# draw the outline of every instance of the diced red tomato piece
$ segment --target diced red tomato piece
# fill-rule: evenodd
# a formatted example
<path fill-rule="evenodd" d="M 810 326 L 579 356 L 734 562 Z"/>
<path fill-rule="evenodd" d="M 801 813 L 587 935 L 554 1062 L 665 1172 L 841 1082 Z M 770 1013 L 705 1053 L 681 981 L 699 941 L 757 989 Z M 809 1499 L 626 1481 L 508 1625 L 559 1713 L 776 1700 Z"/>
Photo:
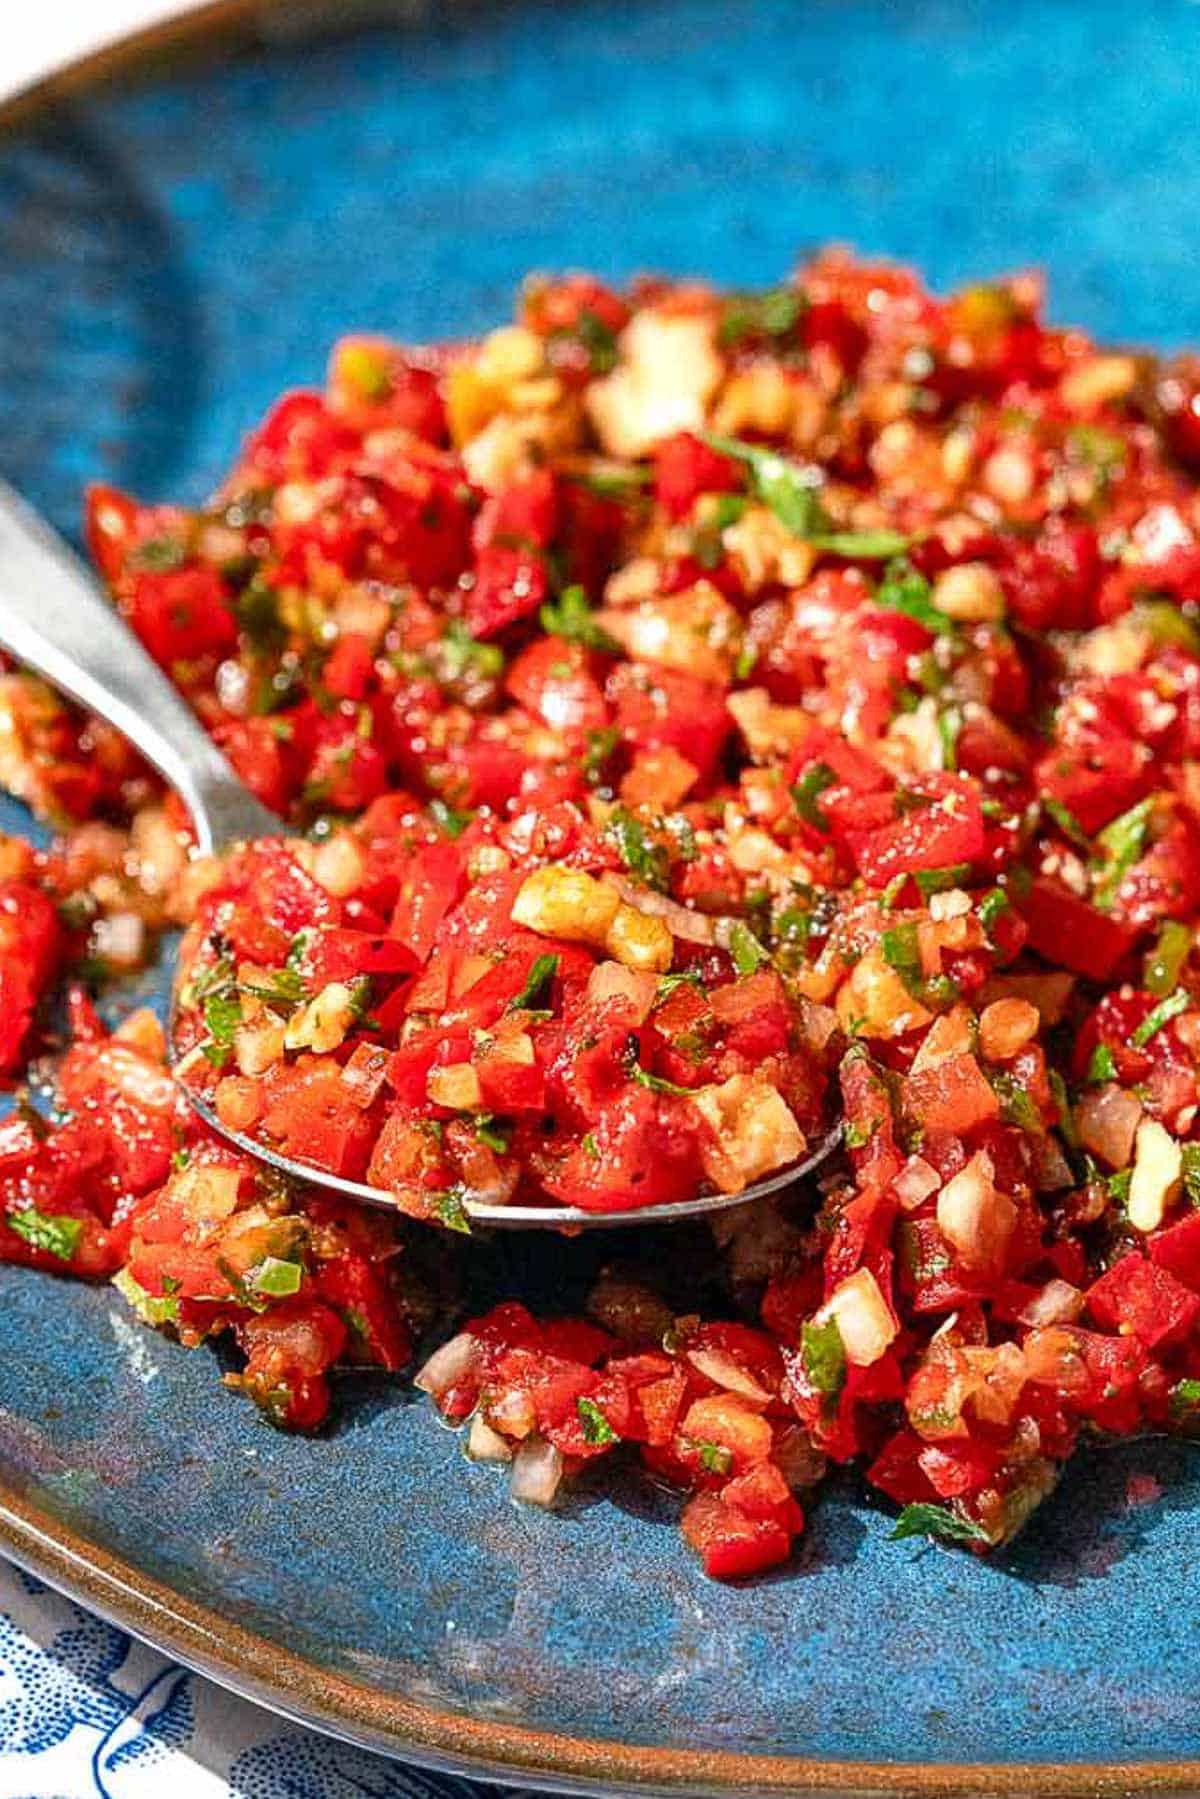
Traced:
<path fill-rule="evenodd" d="M 559 524 L 559 483 L 551 469 L 543 468 L 529 474 L 488 498 L 477 516 L 472 533 L 473 546 L 480 551 L 496 543 L 541 550 L 549 548 L 554 540 Z"/>
<path fill-rule="evenodd" d="M 123 602 L 130 624 L 156 661 L 168 670 L 174 663 L 227 653 L 236 646 L 237 632 L 226 583 L 216 569 L 201 565 L 187 565 L 160 573 L 140 570 L 129 577 L 128 593 Z"/>
<path fill-rule="evenodd" d="M 494 543 L 477 554 L 473 586 L 467 595 L 466 620 L 472 635 L 482 639 L 491 638 L 506 627 L 536 611 L 549 596 L 549 581 L 544 561 L 531 549 Z"/>
<path fill-rule="evenodd" d="M 322 682 L 327 691 L 339 699 L 358 701 L 364 698 L 372 682 L 375 656 L 369 640 L 360 633 L 348 632 L 340 636 L 322 672 Z"/>
<path fill-rule="evenodd" d="M 285 481 L 320 478 L 355 451 L 359 441 L 357 433 L 332 416 L 321 394 L 300 390 L 287 395 L 278 402 L 245 446 L 244 461 L 248 468 L 266 484 L 273 486 Z"/>
<path fill-rule="evenodd" d="M 682 432 L 661 441 L 655 453 L 655 496 L 670 518 L 676 520 L 686 517 L 701 493 L 739 492 L 745 484 L 744 470 L 734 459 L 721 454 L 690 433 Z"/>
<path fill-rule="evenodd" d="M 0 881 L 0 1080 L 16 1071 L 27 1044 L 37 1004 L 67 946 L 52 901 L 39 887 L 22 880 Z"/>
<path fill-rule="evenodd" d="M 1038 789 L 1065 807 L 1090 837 L 1134 803 L 1148 787 L 1151 774 L 1151 759 L 1144 747 L 1127 738 L 1096 735 L 1073 754 L 1057 748 L 1044 754 L 1033 773 Z"/>
<path fill-rule="evenodd" d="M 1029 930 L 1028 946 L 1051 963 L 1097 980 L 1109 980 L 1133 947 L 1138 935 L 1137 930 L 1088 904 L 1058 884 L 1043 878 L 1034 879 L 1027 894 L 1017 901 Z"/>
<path fill-rule="evenodd" d="M 411 947 L 394 935 L 386 936 L 338 927 L 311 932 L 304 941 L 296 966 L 316 992 L 332 981 L 352 986 L 356 980 L 412 975 L 419 962 Z"/>
<path fill-rule="evenodd" d="M 848 833 L 848 843 L 860 873 L 872 887 L 883 888 L 899 874 L 971 863 L 983 853 L 985 839 L 981 797 L 976 783 L 963 777 L 944 776 L 936 783 L 927 781 L 929 803 L 873 830 Z"/>
<path fill-rule="evenodd" d="M 922 1457 L 926 1446 L 913 1430 L 904 1428 L 888 1439 L 868 1469 L 866 1477 L 869 1483 L 902 1505 L 937 1501 L 937 1494 L 922 1463 Z"/>
<path fill-rule="evenodd" d="M 631 1087 L 598 1111 L 584 1140 L 570 1152 L 560 1170 L 546 1179 L 545 1186 L 564 1204 L 600 1212 L 684 1199 L 696 1193 L 701 1177 L 697 1139 L 692 1133 L 678 1128 L 672 1102 L 640 1087 Z"/>
<path fill-rule="evenodd" d="M 507 690 L 519 704 L 554 729 L 573 735 L 605 729 L 610 715 L 597 674 L 599 658 L 584 646 L 548 636 L 523 651 L 508 670 L 505 682 Z"/>
<path fill-rule="evenodd" d="M 633 751 L 673 748 L 696 768 L 702 780 L 707 780 L 715 768 L 732 726 L 723 689 L 679 671 L 622 663 L 615 668 L 607 681 L 606 693 L 615 710 L 614 723 Z"/>
<path fill-rule="evenodd" d="M 956 1055 L 909 1075 L 904 1083 L 904 1106 L 909 1115 L 927 1131 L 944 1131 L 965 1135 L 999 1116 L 999 1100 L 973 1055 Z"/>
<path fill-rule="evenodd" d="M 1200 1212 L 1193 1212 L 1178 1222 L 1154 1234 L 1148 1244 L 1150 1259 L 1156 1266 L 1165 1270 L 1193 1292 L 1200 1294 Z"/>
<path fill-rule="evenodd" d="M 785 1561 L 792 1550 L 792 1534 L 774 1518 L 753 1517 L 733 1506 L 728 1505 L 715 1493 L 700 1493 L 685 1506 L 682 1523 L 685 1538 L 700 1555 L 706 1572 L 715 1579 L 728 1580 L 755 1574 Z"/>
<path fill-rule="evenodd" d="M 461 852 L 453 842 L 426 845 L 413 859 L 404 874 L 389 929 L 391 934 L 410 950 L 419 963 L 426 961 L 433 946 L 439 926 L 464 889 L 465 874 Z"/>
<path fill-rule="evenodd" d="M 265 1078 L 266 1106 L 262 1120 L 263 1132 L 290 1156 L 349 1178 L 359 1178 L 365 1171 L 371 1152 L 376 1126 L 347 1089 L 336 1065 L 315 1057 L 310 1062 L 296 1065 L 277 1064 Z"/>
<path fill-rule="evenodd" d="M 423 366 L 406 356 L 400 347 L 381 337 L 355 336 L 342 339 L 334 348 L 329 365 L 329 407 L 354 428 L 377 431 L 389 427 L 412 433 L 434 444 L 442 442 L 446 429 L 445 408 L 435 370 Z"/>
<path fill-rule="evenodd" d="M 1087 1307 L 1094 1320 L 1105 1330 L 1131 1332 L 1151 1351 L 1163 1345 L 1182 1342 L 1191 1335 L 1200 1316 L 1200 1297 L 1174 1277 L 1166 1268 L 1136 1252 L 1125 1255 L 1087 1291 Z"/>

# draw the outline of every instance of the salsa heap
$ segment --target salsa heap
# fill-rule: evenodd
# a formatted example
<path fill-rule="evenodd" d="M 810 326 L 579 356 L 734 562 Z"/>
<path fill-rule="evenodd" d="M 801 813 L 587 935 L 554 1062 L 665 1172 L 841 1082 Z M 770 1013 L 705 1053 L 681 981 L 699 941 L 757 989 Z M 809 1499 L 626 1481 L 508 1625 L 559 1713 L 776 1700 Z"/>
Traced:
<path fill-rule="evenodd" d="M 536 1318 L 516 1295 L 436 1348 L 417 1381 L 524 1498 L 548 1502 L 563 1475 L 624 1445 L 686 1497 L 682 1529 L 714 1576 L 741 1576 L 786 1559 L 827 1463 L 853 1463 L 902 1510 L 897 1530 L 994 1548 L 1021 1527 L 1083 1436 L 1200 1428 L 1200 495 L 1200 362 L 1112 352 L 1042 321 L 1040 283 L 1026 275 L 935 299 L 910 272 L 829 251 L 772 291 L 723 294 L 701 283 L 640 280 L 624 294 L 585 276 L 531 281 L 513 323 L 476 342 L 419 350 L 360 335 L 336 346 L 325 391 L 288 394 L 250 437 L 220 494 L 200 511 L 92 491 L 88 538 L 114 602 L 255 791 L 295 832 L 212 863 L 192 856 L 182 809 L 119 739 L 16 668 L 0 674 L 0 779 L 62 828 L 51 851 L 0 842 L 0 1066 L 15 1080 L 40 1045 L 40 996 L 73 970 L 56 1126 L 22 1105 L 0 1129 L 0 1257 L 116 1283 L 142 1319 L 190 1343 L 230 1331 L 246 1357 L 237 1384 L 278 1424 L 311 1429 L 327 1413 L 330 1369 L 348 1362 L 399 1371 L 451 1303 L 430 1289 L 417 1219 L 469 1231 L 468 1201 L 555 1203 L 601 1212 L 742 1188 L 799 1160 L 832 1116 L 844 1119 L 844 1151 L 802 1203 L 760 1201 L 715 1221 L 729 1303 L 669 1304 L 654 1283 L 606 1272 L 580 1318 Z M 142 1013 L 107 1034 L 78 980 L 137 966 L 169 923 L 185 924 L 184 1068 L 229 1127 L 395 1195 L 395 1219 L 283 1184 L 203 1130 L 165 1070 L 160 1028 Z"/>

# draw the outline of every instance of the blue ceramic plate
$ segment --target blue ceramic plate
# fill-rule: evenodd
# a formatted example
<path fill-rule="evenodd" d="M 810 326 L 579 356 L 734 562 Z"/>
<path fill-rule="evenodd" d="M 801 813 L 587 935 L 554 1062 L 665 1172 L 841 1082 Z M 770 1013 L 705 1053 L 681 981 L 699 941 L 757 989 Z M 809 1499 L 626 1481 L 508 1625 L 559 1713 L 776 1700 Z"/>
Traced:
<path fill-rule="evenodd" d="M 1015 265 L 1046 264 L 1059 314 L 1116 337 L 1166 344 L 1200 338 L 1198 88 L 1200 7 L 1123 1 L 645 0 L 554 7 L 515 3 L 478 9 L 404 7 L 405 23 L 316 41 L 313 17 L 346 7 L 264 8 L 258 48 L 232 45 L 252 8 L 209 7 L 187 46 L 167 33 L 147 70 L 144 47 L 106 68 L 76 71 L 71 101 L 35 95 L 0 137 L 0 468 L 70 533 L 77 530 L 82 482 L 100 475 L 157 497 L 203 495 L 254 418 L 284 386 L 317 378 L 333 336 L 354 325 L 414 336 L 463 332 L 498 320 L 529 266 L 589 265 L 615 277 L 649 266 L 743 282 L 776 278 L 802 248 L 832 237 L 919 261 L 940 283 Z M 349 1386 L 332 1433 L 316 1442 L 274 1435 L 218 1388 L 216 1361 L 136 1328 L 115 1295 L 0 1269 L 0 1537 L 14 1553 L 132 1627 L 257 1698 L 362 1741 L 431 1762 L 548 1784 L 672 1791 L 1108 1792 L 1197 1789 L 1200 1467 L 1184 1446 L 1144 1445 L 1079 1462 L 1009 1556 L 993 1563 L 886 1540 L 888 1524 L 849 1484 L 823 1499 L 793 1568 L 745 1589 L 709 1585 L 682 1546 L 666 1503 L 643 1487 L 585 1486 L 554 1517 L 520 1509 L 398 1385 Z"/>

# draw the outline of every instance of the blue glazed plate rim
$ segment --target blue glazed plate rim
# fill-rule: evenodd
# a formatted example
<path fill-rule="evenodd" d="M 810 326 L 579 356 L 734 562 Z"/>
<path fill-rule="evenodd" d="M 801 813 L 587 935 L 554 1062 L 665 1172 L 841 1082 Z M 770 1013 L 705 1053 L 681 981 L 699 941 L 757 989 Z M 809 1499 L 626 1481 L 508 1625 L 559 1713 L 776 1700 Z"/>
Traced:
<path fill-rule="evenodd" d="M 1118 1763 L 876 1763 L 629 1745 L 527 1729 L 440 1711 L 334 1674 L 226 1619 L 81 1536 L 0 1481 L 0 1549 L 19 1565 L 130 1633 L 239 1695 L 298 1723 L 427 1768 L 559 1792 L 716 1795 L 721 1794 L 838 1795 L 842 1799 L 872 1799 L 873 1795 L 920 1795 L 920 1799 L 956 1799 L 960 1795 L 985 1795 L 992 1799 L 1117 1799 L 1132 1792 L 1186 1799 L 1200 1787 L 1200 1760 Z"/>
<path fill-rule="evenodd" d="M 969 1794 L 1046 1799 L 1105 1799 L 1133 1792 L 1183 1797 L 1200 1790 L 1200 1759 L 1115 1763 L 884 1763 L 654 1747 L 534 1730 L 446 1712 L 348 1680 L 235 1624 L 78 1533 L 0 1479 L 0 1552 L 120 1627 L 238 1694 L 301 1724 L 434 1770 L 559 1791 L 664 1794 L 836 1794 L 845 1799 L 869 1799 L 872 1794 L 908 1794 L 937 1799 Z M 107 42 L 0 102 L 0 135 L 46 116 L 61 99 L 129 81 L 194 53 L 206 59 L 274 36 L 353 28 L 383 18 L 411 25 L 442 10 L 435 0 L 210 0 Z M 481 11 L 504 0 L 471 0 Z"/>

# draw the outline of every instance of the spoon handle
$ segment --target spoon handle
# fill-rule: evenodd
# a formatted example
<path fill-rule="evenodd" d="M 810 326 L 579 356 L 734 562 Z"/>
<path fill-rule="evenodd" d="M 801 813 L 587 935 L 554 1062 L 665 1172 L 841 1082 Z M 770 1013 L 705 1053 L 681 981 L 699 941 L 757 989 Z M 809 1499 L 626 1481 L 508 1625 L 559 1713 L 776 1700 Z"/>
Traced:
<path fill-rule="evenodd" d="M 282 823 L 247 791 L 175 688 L 102 595 L 88 570 L 54 531 L 7 485 L 0 481 L 0 646 L 126 736 L 179 794 L 193 818 L 200 852 L 207 853 L 231 840 L 279 833 Z"/>

